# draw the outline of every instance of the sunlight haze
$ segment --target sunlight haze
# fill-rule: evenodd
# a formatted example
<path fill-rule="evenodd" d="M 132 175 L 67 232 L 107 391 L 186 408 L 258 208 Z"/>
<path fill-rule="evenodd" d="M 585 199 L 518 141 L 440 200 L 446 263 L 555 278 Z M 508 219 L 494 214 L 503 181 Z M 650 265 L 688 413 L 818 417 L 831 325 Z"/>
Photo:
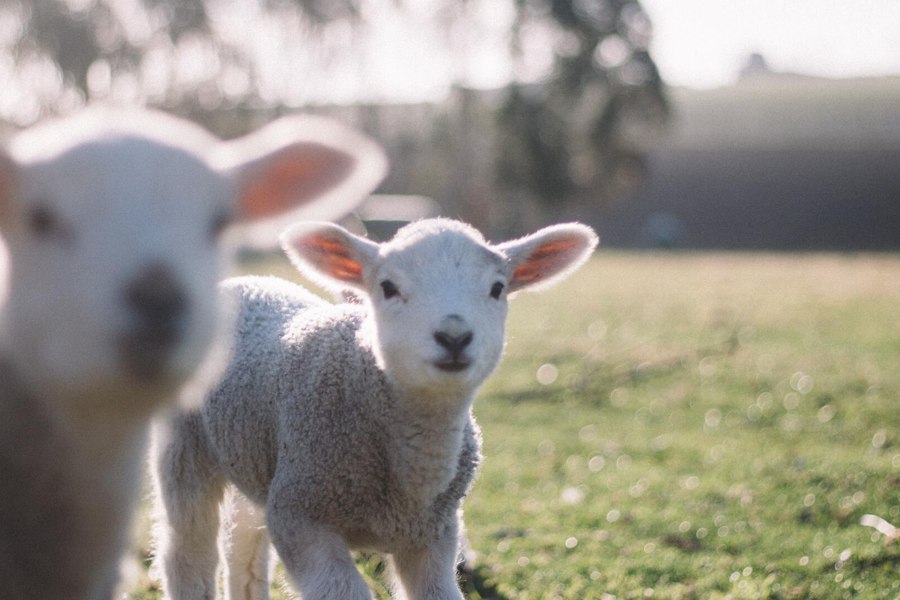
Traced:
<path fill-rule="evenodd" d="M 773 70 L 831 77 L 847 77 L 900 74 L 900 2 L 893 0 L 865 0 L 858 2 L 835 0 L 791 0 L 784 2 L 760 2 L 756 0 L 677 0 L 643 0 L 643 5 L 654 25 L 654 40 L 650 51 L 668 84 L 696 87 L 713 87 L 732 83 L 743 63 L 751 53 L 758 52 L 764 56 Z"/>

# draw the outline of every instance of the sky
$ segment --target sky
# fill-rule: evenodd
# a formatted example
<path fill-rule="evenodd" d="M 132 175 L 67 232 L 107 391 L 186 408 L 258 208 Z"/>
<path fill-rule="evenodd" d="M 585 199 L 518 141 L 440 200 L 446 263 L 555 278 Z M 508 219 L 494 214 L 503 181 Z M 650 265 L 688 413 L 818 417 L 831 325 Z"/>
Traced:
<path fill-rule="evenodd" d="M 761 53 L 773 70 L 839 78 L 900 74 L 900 0 L 640 0 L 653 25 L 652 54 L 667 84 L 705 89 L 735 83 L 740 69 L 752 53 Z M 377 96 L 403 100 L 434 99 L 446 93 L 448 79 L 479 88 L 499 87 L 507 83 L 510 66 L 505 50 L 507 27 L 514 17 L 510 3 L 493 0 L 471 0 L 467 5 L 476 18 L 467 20 L 467 30 L 453 34 L 462 41 L 449 56 L 434 53 L 434 36 L 446 35 L 424 16 L 433 6 L 431 0 L 404 0 L 404 9 L 420 13 L 420 23 L 410 31 L 405 17 L 390 18 L 392 0 L 373 0 L 373 28 L 363 71 L 369 76 L 363 87 Z M 548 67 L 546 51 L 547 37 L 537 30 L 525 39 L 534 51 L 525 53 L 536 61 L 531 72 L 540 72 Z"/>
<path fill-rule="evenodd" d="M 900 0 L 641 0 L 653 23 L 654 33 L 651 52 L 665 80 L 670 84 L 704 88 L 725 85 L 733 82 L 740 67 L 750 53 L 760 52 L 774 70 L 797 72 L 832 77 L 845 77 L 900 74 Z"/>
<path fill-rule="evenodd" d="M 498 88 L 508 83 L 511 69 L 518 68 L 520 78 L 534 80 L 551 67 L 548 49 L 552 35 L 536 24 L 523 38 L 523 61 L 513 66 L 508 53 L 508 30 L 515 17 L 512 0 L 469 0 L 466 4 L 439 3 L 459 19 L 448 30 L 445 19 L 434 18 L 435 0 L 368 0 L 362 4 L 364 28 L 358 30 L 340 22 L 328 27 L 324 40 L 312 53 L 302 23 L 264 15 L 257 2 L 211 2 L 219 32 L 236 45 L 248 46 L 260 69 L 254 82 L 238 72 L 222 73 L 218 86 L 226 95 L 239 97 L 252 85 L 263 100 L 295 106 L 318 103 L 442 101 L 453 82 L 477 88 Z M 653 25 L 651 52 L 667 84 L 703 88 L 732 84 L 750 53 L 761 53 L 773 70 L 833 77 L 900 75 L 900 0 L 640 0 Z M 165 48 L 152 50 L 146 55 L 140 82 L 125 78 L 111 83 L 107 75 L 96 79 L 105 97 L 124 102 L 152 101 L 166 90 L 166 77 L 176 76 L 178 84 L 187 89 L 203 84 L 216 69 L 216 49 L 186 46 L 177 57 Z M 60 97 L 58 76 L 44 63 L 17 64 L 9 54 L 0 52 L 0 93 L 0 117 L 25 125 L 39 116 L 42 99 L 55 98 L 57 110 L 78 106 L 77 98 Z M 128 35 L 147 40 L 153 30 L 139 10 L 140 0 L 113 0 L 112 5 L 128 25 Z M 0 43 L 8 36 L 14 22 L 0 19 Z M 357 52 L 346 52 L 351 39 Z M 65 0 L 73 5 L 91 0 Z M 581 0 L 588 6 L 597 0 Z M 177 68 L 169 66 L 176 58 Z"/>

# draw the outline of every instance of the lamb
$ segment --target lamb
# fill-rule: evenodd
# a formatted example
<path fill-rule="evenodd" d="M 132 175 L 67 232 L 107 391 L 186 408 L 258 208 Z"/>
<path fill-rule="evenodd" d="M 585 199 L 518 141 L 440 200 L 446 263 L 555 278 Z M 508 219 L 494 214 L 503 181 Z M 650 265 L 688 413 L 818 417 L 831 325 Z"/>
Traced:
<path fill-rule="evenodd" d="M 324 119 L 288 117 L 241 139 L 223 143 L 196 126 L 161 113 L 94 108 L 75 116 L 19 133 L 0 154 L 0 231 L 6 243 L 0 277 L 0 474 L 0 597 L 19 599 L 109 599 L 117 582 L 119 558 L 128 543 L 132 508 L 138 495 L 150 418 L 213 361 L 212 342 L 220 327 L 217 287 L 224 256 L 219 238 L 259 237 L 291 207 L 303 207 L 292 214 L 334 218 L 349 209 L 380 181 L 386 165 L 382 154 L 370 140 Z"/>
<path fill-rule="evenodd" d="M 351 549 L 365 549 L 388 554 L 397 599 L 440 600 L 463 598 L 455 578 L 462 503 L 480 462 L 480 433 L 470 410 L 477 390 L 498 364 L 503 347 L 508 294 L 560 281 L 586 260 L 598 241 L 591 228 L 580 224 L 555 225 L 518 240 L 491 246 L 473 228 L 453 220 L 427 219 L 403 227 L 390 242 L 378 244 L 326 223 L 298 224 L 282 234 L 282 245 L 299 271 L 333 292 L 347 287 L 362 295 L 363 303 L 330 304 L 296 285 L 274 277 L 247 276 L 223 281 L 221 292 L 239 307 L 231 361 L 199 411 L 179 411 L 157 435 L 155 486 L 160 499 L 157 561 L 166 598 L 184 600 L 215 598 L 216 543 L 220 503 L 227 492 L 224 534 L 226 599 L 268 598 L 268 545 L 270 539 L 304 600 L 355 600 L 372 598 L 351 557 Z"/>

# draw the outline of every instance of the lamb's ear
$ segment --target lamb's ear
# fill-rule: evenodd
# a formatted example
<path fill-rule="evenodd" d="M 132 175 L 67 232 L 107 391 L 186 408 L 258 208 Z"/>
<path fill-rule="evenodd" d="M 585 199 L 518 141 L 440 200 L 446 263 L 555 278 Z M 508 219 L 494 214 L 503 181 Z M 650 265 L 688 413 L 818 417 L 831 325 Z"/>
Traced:
<path fill-rule="evenodd" d="M 510 263 L 511 273 L 508 288 L 510 293 L 529 288 L 537 289 L 549 286 L 560 281 L 569 275 L 586 261 L 598 243 L 598 237 L 590 227 L 577 223 L 569 223 L 547 227 L 525 237 L 498 245 L 497 249 L 506 256 Z"/>
<path fill-rule="evenodd" d="M 367 197 L 383 179 L 387 169 L 387 161 L 380 147 L 367 137 L 330 119 L 308 115 L 282 118 L 257 131 L 237 140 L 220 143 L 211 156 L 211 163 L 234 181 L 237 192 L 236 221 L 244 225 L 245 233 L 261 230 L 258 222 L 252 229 L 246 226 L 251 222 L 265 221 L 265 232 L 271 232 L 273 225 L 281 229 L 285 223 L 298 220 L 333 220 L 347 214 Z"/>
<path fill-rule="evenodd" d="M 378 244 L 353 234 L 339 226 L 329 223 L 302 222 L 294 225 L 283 232 L 280 237 L 282 247 L 291 261 L 303 274 L 327 289 L 334 291 L 345 289 L 349 286 L 359 289 L 365 289 L 365 275 L 377 257 L 379 250 Z"/>

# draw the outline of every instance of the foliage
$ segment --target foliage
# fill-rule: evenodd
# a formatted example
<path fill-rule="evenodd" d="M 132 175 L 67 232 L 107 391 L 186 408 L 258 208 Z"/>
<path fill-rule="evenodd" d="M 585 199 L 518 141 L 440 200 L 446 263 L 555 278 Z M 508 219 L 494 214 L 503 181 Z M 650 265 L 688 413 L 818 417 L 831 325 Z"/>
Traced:
<path fill-rule="evenodd" d="M 206 0 L 138 0 L 132 4 L 112 0 L 44 0 L 37 2 L 11 0 L 0 5 L 0 21 L 14 26 L 6 29 L 13 34 L 0 41 L 0 48 L 10 52 L 19 75 L 33 71 L 34 77 L 26 77 L 22 100 L 34 108 L 16 113 L 23 124 L 36 120 L 42 113 L 65 113 L 88 99 L 108 94 L 108 86 L 125 87 L 134 99 L 159 104 L 176 104 L 187 113 L 190 104 L 205 105 L 210 97 L 222 93 L 221 79 L 243 82 L 235 93 L 240 101 L 254 100 L 256 92 L 246 83 L 254 81 L 259 66 L 238 43 L 219 34 L 213 18 L 213 3 Z M 310 43 L 315 43 L 316 27 L 335 20 L 355 21 L 359 15 L 358 0 L 262 0 L 260 12 L 304 23 L 307 28 L 294 34 L 310 34 Z M 215 55 L 208 63 L 199 81 L 183 81 L 175 63 L 185 50 Z"/>
<path fill-rule="evenodd" d="M 514 190 L 524 191 L 546 204 L 557 204 L 577 188 L 595 201 L 607 202 L 635 189 L 643 174 L 643 155 L 668 118 L 668 104 L 661 77 L 648 51 L 651 34 L 650 21 L 636 0 L 516 0 L 519 16 L 513 39 L 517 46 L 523 45 L 521 37 L 538 22 L 552 27 L 556 31 L 552 73 L 536 87 L 516 81 L 508 88 L 504 104 L 498 115 L 503 147 L 513 151 L 498 154 L 498 176 L 501 183 Z"/>
<path fill-rule="evenodd" d="M 469 599 L 773 599 L 896 598 L 900 593 L 900 547 L 858 523 L 864 513 L 874 513 L 900 525 L 900 418 L 895 405 L 900 392 L 900 324 L 895 317 L 900 294 L 900 260 L 897 256 L 777 255 L 642 255 L 601 253 L 574 277 L 550 293 L 518 296 L 512 303 L 507 354 L 499 370 L 479 396 L 474 409 L 484 432 L 486 462 L 465 507 L 470 545 L 477 555 L 464 582 Z M 384 567 L 375 559 L 362 563 L 380 598 L 388 598 L 379 578 Z M 260 270 L 290 277 L 290 269 L 281 263 L 257 265 Z M 156 598 L 146 581 L 135 598 Z"/>
<path fill-rule="evenodd" d="M 497 153 L 497 174 L 501 183 L 530 191 L 537 199 L 556 200 L 570 193 L 572 188 L 569 167 L 570 160 L 566 130 L 566 122 L 520 85 L 512 85 L 508 89 L 504 104 L 498 112 L 497 117 L 501 146 L 507 151 Z"/>
<path fill-rule="evenodd" d="M 159 106 L 209 122 L 209 112 L 261 108 L 272 111 L 309 101 L 306 78 L 337 64 L 344 78 L 367 72 L 365 58 L 346 59 L 361 54 L 360 35 L 376 17 L 379 4 L 373 0 L 263 0 L 257 3 L 224 3 L 207 0 L 48 0 L 40 2 L 13 0 L 0 8 L 0 21 L 18 24 L 0 44 L 14 59 L 0 66 L 0 73 L 16 79 L 21 97 L 3 102 L 3 115 L 25 125 L 46 114 L 70 112 L 88 100 L 110 98 Z M 489 101 L 495 124 L 488 135 L 494 148 L 486 161 L 476 148 L 485 132 L 479 123 L 470 122 L 472 102 L 449 102 L 455 135 L 449 183 L 440 193 L 456 197 L 463 216 L 481 225 L 489 224 L 488 208 L 478 208 L 500 183 L 502 198 L 497 199 L 510 212 L 523 205 L 543 210 L 580 196 L 594 203 L 608 201 L 634 189 L 643 176 L 643 157 L 666 120 L 668 109 L 662 82 L 649 52 L 650 23 L 637 0 L 507 0 L 515 9 L 507 55 L 496 58 L 511 63 L 510 84 L 500 105 Z M 455 64 L 452 83 L 464 88 L 469 64 L 465 45 L 475 40 L 479 22 L 481 2 L 441 0 L 425 8 L 398 1 L 397 6 L 408 11 L 410 27 L 423 18 L 442 25 L 434 47 L 448 51 Z M 552 69 L 529 68 L 528 52 L 541 54 Z M 258 38 L 270 38 L 267 51 L 251 43 Z M 421 194 L 424 189 L 391 191 Z"/>

